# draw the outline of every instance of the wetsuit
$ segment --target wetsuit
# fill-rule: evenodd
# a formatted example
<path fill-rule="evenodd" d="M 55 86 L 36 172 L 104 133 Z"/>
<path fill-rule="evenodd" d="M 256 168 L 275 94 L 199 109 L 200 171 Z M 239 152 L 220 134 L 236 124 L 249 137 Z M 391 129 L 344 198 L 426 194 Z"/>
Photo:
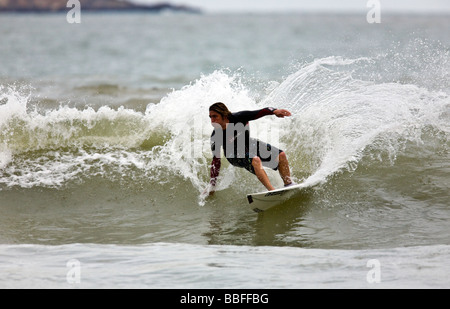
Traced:
<path fill-rule="evenodd" d="M 260 110 L 250 111 L 243 111 L 231 114 L 228 118 L 229 122 L 226 129 L 216 128 L 211 135 L 211 149 L 213 153 L 213 159 L 211 167 L 211 184 L 215 185 L 220 169 L 221 164 L 220 153 L 220 146 L 222 146 L 224 151 L 225 156 L 232 165 L 246 169 L 252 173 L 256 174 L 252 165 L 252 159 L 257 155 L 261 160 L 263 166 L 277 170 L 278 168 L 278 162 L 277 157 L 283 151 L 266 143 L 250 137 L 249 128 L 249 121 L 255 120 L 267 115 L 273 115 L 274 108 L 269 107 Z"/>

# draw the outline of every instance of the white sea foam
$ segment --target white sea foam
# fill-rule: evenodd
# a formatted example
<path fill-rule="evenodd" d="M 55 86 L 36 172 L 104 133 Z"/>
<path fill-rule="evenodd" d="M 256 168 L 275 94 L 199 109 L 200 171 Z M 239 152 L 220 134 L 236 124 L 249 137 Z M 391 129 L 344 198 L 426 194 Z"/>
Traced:
<path fill-rule="evenodd" d="M 289 109 L 294 115 L 288 118 L 265 117 L 251 123 L 251 135 L 285 150 L 290 160 L 293 177 L 298 181 L 306 178 L 307 184 L 313 185 L 325 182 L 329 176 L 344 169 L 354 170 L 369 147 L 377 158 L 388 158 L 392 163 L 406 142 L 421 143 L 423 129 L 429 126 L 448 134 L 448 96 L 441 92 L 433 92 L 416 86 L 393 83 L 376 83 L 353 78 L 351 66 L 372 61 L 366 58 L 346 59 L 337 56 L 317 60 L 300 68 L 275 87 L 271 93 L 261 101 L 257 101 L 242 81 L 242 74 L 218 71 L 202 76 L 191 84 L 170 93 L 157 104 L 149 104 L 144 113 L 121 107 L 117 109 L 105 106 L 95 109 L 88 107 L 82 110 L 65 106 L 43 112 L 30 109 L 28 96 L 15 89 L 2 89 L 0 148 L 0 166 L 4 171 L 0 182 L 9 186 L 62 186 L 68 182 L 96 175 L 111 177 L 116 173 L 136 176 L 136 171 L 146 177 L 160 177 L 163 182 L 173 176 L 180 176 L 191 183 L 196 190 L 203 192 L 209 180 L 209 165 L 212 157 L 209 140 L 213 128 L 208 117 L 208 106 L 217 101 L 224 102 L 231 111 L 252 110 L 269 106 Z M 231 186 L 236 175 L 234 169 L 228 169 L 225 161 L 218 190 L 222 190 Z M 275 184 L 282 184 L 276 172 L 268 171 Z M 20 163 L 20 172 L 16 169 Z"/>
<path fill-rule="evenodd" d="M 293 134 L 289 144 L 299 146 L 294 150 L 303 152 L 302 156 L 310 158 L 309 166 L 312 176 L 307 180 L 312 184 L 325 181 L 327 177 L 342 169 L 354 169 L 368 147 L 377 146 L 376 151 L 387 154 L 388 158 L 393 161 L 406 142 L 422 143 L 421 136 L 425 127 L 431 126 L 448 133 L 448 115 L 446 111 L 450 102 L 447 94 L 432 92 L 414 85 L 405 85 L 397 83 L 387 83 L 377 84 L 373 82 L 353 79 L 351 70 L 341 70 L 347 65 L 371 60 L 366 58 L 351 60 L 333 57 L 318 59 L 302 68 L 290 76 L 273 91 L 266 99 L 267 104 L 278 102 L 292 110 L 294 115 L 290 130 Z"/>

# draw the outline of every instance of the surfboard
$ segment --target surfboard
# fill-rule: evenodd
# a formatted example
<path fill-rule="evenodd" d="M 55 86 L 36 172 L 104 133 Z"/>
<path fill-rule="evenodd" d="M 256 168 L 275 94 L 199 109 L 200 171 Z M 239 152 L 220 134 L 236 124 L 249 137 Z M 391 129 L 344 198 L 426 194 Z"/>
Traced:
<path fill-rule="evenodd" d="M 247 198 L 250 208 L 254 211 L 259 213 L 265 211 L 278 205 L 292 197 L 294 195 L 299 193 L 303 190 L 308 187 L 304 184 L 297 184 L 288 187 L 274 190 L 255 193 L 251 194 L 247 194 Z"/>

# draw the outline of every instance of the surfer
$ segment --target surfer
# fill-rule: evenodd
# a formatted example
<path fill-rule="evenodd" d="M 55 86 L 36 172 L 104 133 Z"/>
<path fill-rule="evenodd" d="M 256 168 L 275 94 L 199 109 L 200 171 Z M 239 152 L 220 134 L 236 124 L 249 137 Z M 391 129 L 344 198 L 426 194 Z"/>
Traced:
<path fill-rule="evenodd" d="M 289 164 L 285 152 L 259 140 L 249 136 L 249 121 L 255 120 L 268 115 L 273 115 L 282 118 L 292 115 L 289 111 L 284 109 L 277 109 L 269 107 L 253 111 L 242 111 L 234 113 L 230 112 L 224 103 L 219 102 L 210 106 L 209 110 L 209 114 L 214 130 L 211 136 L 211 149 L 213 153 L 213 158 L 210 171 L 210 183 L 208 189 L 211 195 L 214 193 L 217 179 L 219 175 L 221 165 L 220 148 L 222 145 L 226 159 L 234 166 L 243 168 L 256 175 L 263 185 L 270 191 L 275 189 L 271 184 L 269 179 L 263 167 L 267 167 L 279 171 L 281 177 L 284 183 L 285 187 L 292 184 L 290 175 Z"/>

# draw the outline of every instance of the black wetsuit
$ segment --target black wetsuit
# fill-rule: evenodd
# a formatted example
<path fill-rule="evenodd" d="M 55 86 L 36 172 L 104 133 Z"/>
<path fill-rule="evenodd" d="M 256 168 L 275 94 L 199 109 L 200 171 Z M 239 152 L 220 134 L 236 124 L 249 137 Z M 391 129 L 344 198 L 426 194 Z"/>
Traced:
<path fill-rule="evenodd" d="M 274 108 L 264 108 L 264 109 L 252 111 L 243 111 L 231 114 L 228 118 L 229 122 L 226 129 L 216 128 L 211 135 L 211 149 L 213 153 L 213 160 L 211 168 L 211 178 L 214 183 L 219 173 L 221 163 L 220 160 L 220 146 L 222 146 L 224 151 L 225 156 L 232 165 L 246 169 L 254 174 L 255 172 L 251 163 L 253 158 L 257 156 L 261 159 L 263 166 L 277 170 L 278 168 L 278 162 L 277 158 L 281 150 L 257 139 L 250 137 L 249 130 L 249 121 L 255 120 L 267 115 L 273 115 Z"/>

